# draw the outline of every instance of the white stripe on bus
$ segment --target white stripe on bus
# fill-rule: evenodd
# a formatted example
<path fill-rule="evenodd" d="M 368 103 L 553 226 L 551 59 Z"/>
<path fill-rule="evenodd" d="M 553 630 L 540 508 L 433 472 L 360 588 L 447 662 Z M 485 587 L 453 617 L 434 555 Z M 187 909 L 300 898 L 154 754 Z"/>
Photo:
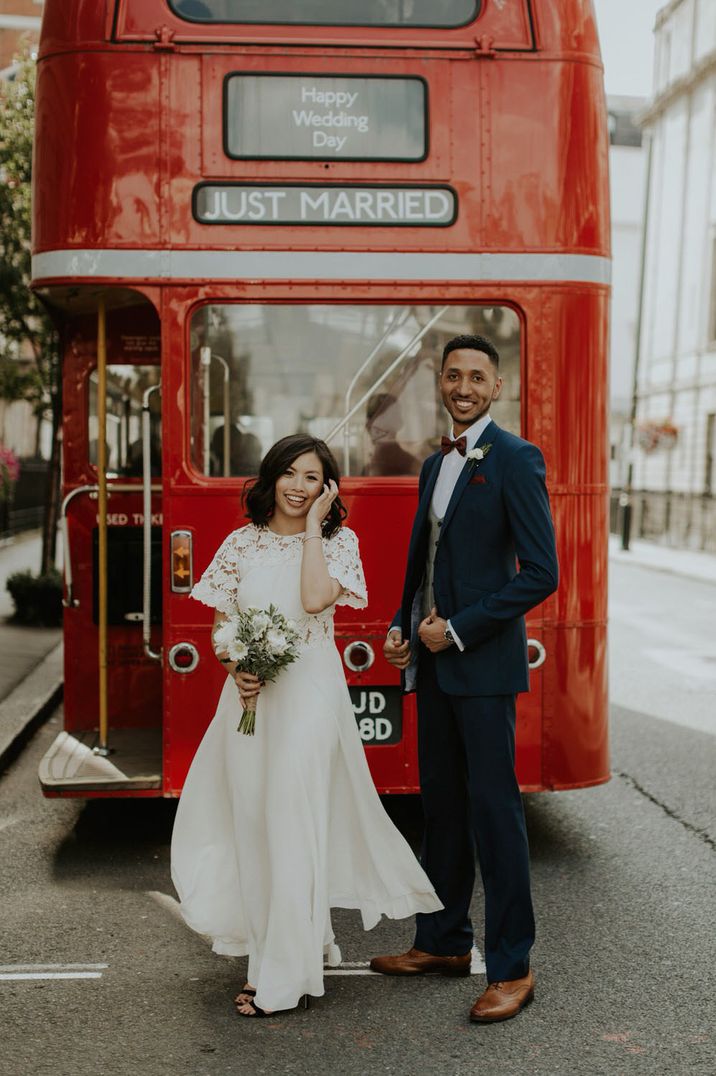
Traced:
<path fill-rule="evenodd" d="M 609 284 L 611 274 L 610 258 L 593 255 L 553 253 L 476 253 L 268 251 L 136 250 L 93 249 L 89 250 L 57 250 L 36 254 L 32 259 L 33 283 L 54 278 L 91 278 L 185 280 L 221 280 L 261 282 L 267 280 L 348 280 L 424 282 L 429 280 L 478 282 L 489 281 L 557 282 Z"/>

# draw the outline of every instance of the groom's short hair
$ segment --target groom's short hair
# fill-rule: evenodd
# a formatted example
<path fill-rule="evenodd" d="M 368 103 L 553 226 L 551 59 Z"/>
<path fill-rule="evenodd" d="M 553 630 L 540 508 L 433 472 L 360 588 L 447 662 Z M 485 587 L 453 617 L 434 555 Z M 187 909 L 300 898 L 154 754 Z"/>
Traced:
<path fill-rule="evenodd" d="M 466 334 L 457 336 L 448 341 L 444 348 L 442 356 L 441 371 L 444 366 L 447 358 L 451 352 L 460 349 L 472 349 L 486 354 L 490 359 L 496 369 L 499 369 L 499 355 L 497 350 L 492 342 L 484 336 L 473 334 Z"/>

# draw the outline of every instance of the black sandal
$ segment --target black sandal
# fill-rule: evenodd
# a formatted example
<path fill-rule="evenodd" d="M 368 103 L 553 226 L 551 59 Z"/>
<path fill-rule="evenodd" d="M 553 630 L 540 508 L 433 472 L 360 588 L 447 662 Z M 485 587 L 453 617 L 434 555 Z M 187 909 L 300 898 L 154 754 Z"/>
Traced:
<path fill-rule="evenodd" d="M 261 1008 L 253 1001 L 248 1001 L 242 1004 L 250 1007 L 252 1011 L 250 1013 L 244 1012 L 237 1006 L 237 1012 L 239 1016 L 250 1018 L 266 1018 L 275 1014 L 267 1012 Z"/>
<path fill-rule="evenodd" d="M 255 997 L 256 993 L 256 989 L 251 987 L 247 984 L 246 984 L 234 999 L 235 1005 L 246 1004 L 251 1004 L 252 1003 L 251 999 Z"/>
<path fill-rule="evenodd" d="M 284 1012 L 289 1012 L 293 1010 L 280 1010 L 268 1012 L 259 1007 L 254 1000 L 243 1003 L 248 1006 L 253 1010 L 249 1013 L 241 1012 L 237 1005 L 237 1014 L 246 1018 L 265 1018 L 280 1015 Z M 304 1010 L 309 1008 L 309 995 L 303 995 L 299 1000 L 297 1007 L 303 1008 Z"/>

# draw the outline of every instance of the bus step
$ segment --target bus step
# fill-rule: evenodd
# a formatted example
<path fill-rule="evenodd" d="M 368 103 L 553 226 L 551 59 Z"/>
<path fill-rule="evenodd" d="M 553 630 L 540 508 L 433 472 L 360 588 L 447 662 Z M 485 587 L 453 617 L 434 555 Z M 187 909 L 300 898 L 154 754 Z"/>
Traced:
<path fill-rule="evenodd" d="M 162 788 L 162 728 L 110 728 L 109 741 L 111 753 L 107 758 L 92 753 L 99 737 L 95 729 L 69 733 L 64 731 L 59 734 L 41 761 L 38 775 L 43 791 L 86 791 L 137 790 Z"/>

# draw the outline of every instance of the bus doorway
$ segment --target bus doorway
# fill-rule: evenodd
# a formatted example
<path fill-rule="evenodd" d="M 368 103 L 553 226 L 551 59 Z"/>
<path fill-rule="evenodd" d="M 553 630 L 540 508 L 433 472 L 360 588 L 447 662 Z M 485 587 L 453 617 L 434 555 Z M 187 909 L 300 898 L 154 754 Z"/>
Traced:
<path fill-rule="evenodd" d="M 64 345 L 63 369 L 64 425 L 62 528 L 65 583 L 64 602 L 64 731 L 58 736 L 40 766 L 40 780 L 45 794 L 160 794 L 162 767 L 161 737 L 162 727 L 161 647 L 162 617 L 162 495 L 161 337 L 158 311 L 146 297 L 127 289 L 92 290 L 92 294 L 69 297 L 62 315 Z"/>

